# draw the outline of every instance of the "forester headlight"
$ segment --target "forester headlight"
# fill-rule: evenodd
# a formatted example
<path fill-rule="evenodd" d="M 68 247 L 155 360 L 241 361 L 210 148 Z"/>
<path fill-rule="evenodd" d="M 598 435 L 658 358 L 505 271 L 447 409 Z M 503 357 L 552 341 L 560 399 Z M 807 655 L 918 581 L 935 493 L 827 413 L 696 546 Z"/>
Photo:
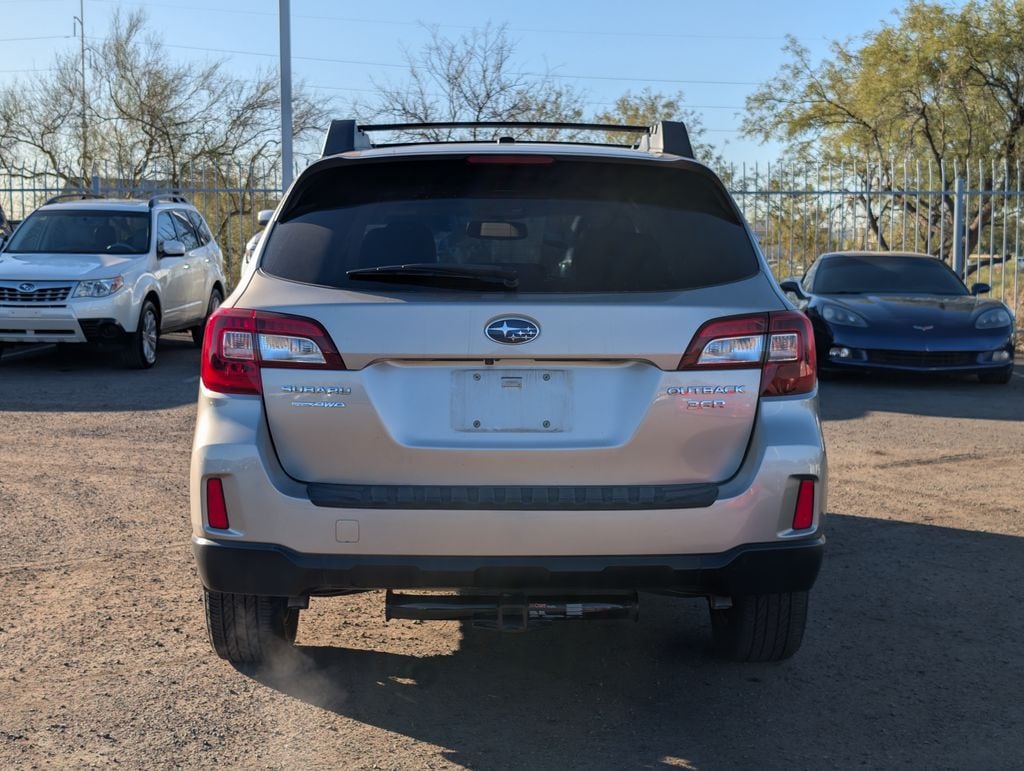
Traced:
<path fill-rule="evenodd" d="M 117 276 L 109 279 L 105 279 L 89 280 L 80 282 L 74 294 L 75 297 L 89 297 L 96 298 L 109 296 L 116 292 L 124 286 L 124 281 L 122 276 Z"/>
<path fill-rule="evenodd" d="M 861 327 L 866 327 L 867 323 L 860 315 L 839 306 L 826 304 L 821 307 L 820 313 L 823 319 L 828 322 L 841 325 Z"/>
<path fill-rule="evenodd" d="M 1012 318 L 1008 312 L 1001 308 L 996 308 L 983 312 L 976 321 L 975 327 L 979 329 L 990 329 L 1010 326 L 1012 322 Z"/>

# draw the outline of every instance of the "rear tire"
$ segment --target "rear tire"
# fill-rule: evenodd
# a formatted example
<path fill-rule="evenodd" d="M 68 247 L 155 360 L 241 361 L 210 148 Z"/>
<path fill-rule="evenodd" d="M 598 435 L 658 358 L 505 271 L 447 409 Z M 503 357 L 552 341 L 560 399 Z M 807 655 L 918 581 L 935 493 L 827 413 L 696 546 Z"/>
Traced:
<path fill-rule="evenodd" d="M 204 590 L 205 617 L 210 642 L 217 655 L 235 664 L 260 664 L 290 649 L 295 640 L 300 612 L 297 608 L 288 608 L 286 598 L 223 593 Z"/>
<path fill-rule="evenodd" d="M 134 369 L 147 369 L 152 367 L 156 364 L 159 339 L 160 316 L 153 301 L 146 299 L 142 306 L 136 330 L 128 335 L 122 353 L 122 360 L 126 367 Z"/>
<path fill-rule="evenodd" d="M 191 328 L 191 334 L 195 346 L 201 348 L 203 343 L 206 324 L 210 316 L 220 305 L 223 301 L 222 295 L 219 289 L 214 289 L 211 293 L 206 314 L 201 324 L 195 327 Z"/>
<path fill-rule="evenodd" d="M 754 595 L 732 597 L 733 605 L 728 610 L 710 610 L 715 652 L 722 657 L 737 662 L 765 662 L 780 661 L 791 657 L 800 647 L 805 630 L 808 604 L 808 591 L 776 594 Z"/>
<path fill-rule="evenodd" d="M 1011 381 L 1013 373 L 1012 365 L 1002 370 L 980 373 L 978 376 L 981 383 L 994 385 L 999 384 L 1007 384 Z"/>

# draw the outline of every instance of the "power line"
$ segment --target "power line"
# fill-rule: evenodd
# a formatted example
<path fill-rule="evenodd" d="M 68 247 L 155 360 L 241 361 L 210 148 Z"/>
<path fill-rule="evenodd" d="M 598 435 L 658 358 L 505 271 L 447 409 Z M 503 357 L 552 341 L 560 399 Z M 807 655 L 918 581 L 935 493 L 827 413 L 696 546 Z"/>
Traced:
<path fill-rule="evenodd" d="M 614 30 L 597 30 L 532 27 L 508 27 L 509 31 L 516 32 L 547 34 L 584 35 L 623 37 L 645 37 L 682 39 L 737 40 L 751 41 L 755 40 L 774 41 L 785 39 L 785 35 L 732 35 L 676 32 Z M 370 24 L 413 27 L 425 26 L 417 21 L 379 19 L 325 15 L 293 14 L 291 18 L 321 21 L 338 21 L 347 23 Z M 138 7 L 164 7 L 179 10 L 190 10 L 261 16 L 276 16 L 273 12 L 234 8 L 220 8 L 205 6 L 186 6 L 168 3 L 147 2 L 134 4 Z M 479 29 L 480 25 L 456 24 L 438 24 L 439 28 L 461 29 L 466 30 Z M 90 2 L 123 5 L 119 0 L 87 0 Z"/>
<path fill-rule="evenodd" d="M 0 39 L 0 42 L 10 42 L 33 41 L 43 40 L 62 39 L 69 39 L 74 36 L 64 35 L 52 35 L 50 36 L 38 36 L 24 37 L 6 38 Z"/>
<path fill-rule="evenodd" d="M 336 86 L 332 86 L 313 84 L 306 84 L 306 87 L 314 89 L 337 91 L 350 91 L 370 93 L 379 93 L 381 89 Z M 742 105 L 709 105 L 684 103 L 681 107 L 692 109 L 719 109 L 742 110 L 746 108 Z M 584 104 L 592 106 L 615 106 L 617 101 L 600 101 L 586 100 Z M 426 93 L 426 96 L 437 98 L 442 98 L 446 95 L 438 92 Z"/>
<path fill-rule="evenodd" d="M 548 77 L 556 79 L 581 80 L 603 80 L 635 82 L 683 84 L 736 86 L 759 85 L 759 81 L 733 81 L 690 79 L 644 78 L 628 76 L 613 76 L 570 74 L 546 73 L 525 71 L 517 74 L 534 77 Z M 325 57 L 293 56 L 293 59 L 326 63 L 358 64 L 362 65 L 406 69 L 410 65 L 386 62 L 332 58 Z M 164 43 L 166 47 L 186 50 L 277 58 L 276 54 L 254 51 L 181 45 Z"/>

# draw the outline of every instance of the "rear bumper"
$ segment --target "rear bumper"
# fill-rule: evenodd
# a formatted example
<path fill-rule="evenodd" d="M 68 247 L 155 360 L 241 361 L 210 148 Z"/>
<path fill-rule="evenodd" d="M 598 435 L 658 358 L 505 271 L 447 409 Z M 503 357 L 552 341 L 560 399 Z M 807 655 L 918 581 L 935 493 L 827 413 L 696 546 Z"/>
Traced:
<path fill-rule="evenodd" d="M 826 545 L 823 534 L 813 538 L 783 542 L 745 545 L 715 554 L 512 557 L 398 556 L 303 554 L 277 545 L 220 541 L 193 537 L 193 549 L 202 583 L 208 590 L 232 593 L 296 597 L 357 589 L 457 588 L 508 589 L 614 589 L 665 590 L 684 594 L 732 596 L 807 590 L 815 583 Z"/>

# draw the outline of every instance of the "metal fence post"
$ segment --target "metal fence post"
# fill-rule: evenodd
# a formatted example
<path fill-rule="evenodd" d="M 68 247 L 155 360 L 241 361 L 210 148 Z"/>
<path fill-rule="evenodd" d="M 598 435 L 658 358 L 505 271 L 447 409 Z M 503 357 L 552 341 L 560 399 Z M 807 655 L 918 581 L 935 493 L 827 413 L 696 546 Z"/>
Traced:
<path fill-rule="evenodd" d="M 964 276 L 965 266 L 964 229 L 965 197 L 964 178 L 958 174 L 955 179 L 954 202 L 953 243 L 954 271 L 960 276 Z"/>

